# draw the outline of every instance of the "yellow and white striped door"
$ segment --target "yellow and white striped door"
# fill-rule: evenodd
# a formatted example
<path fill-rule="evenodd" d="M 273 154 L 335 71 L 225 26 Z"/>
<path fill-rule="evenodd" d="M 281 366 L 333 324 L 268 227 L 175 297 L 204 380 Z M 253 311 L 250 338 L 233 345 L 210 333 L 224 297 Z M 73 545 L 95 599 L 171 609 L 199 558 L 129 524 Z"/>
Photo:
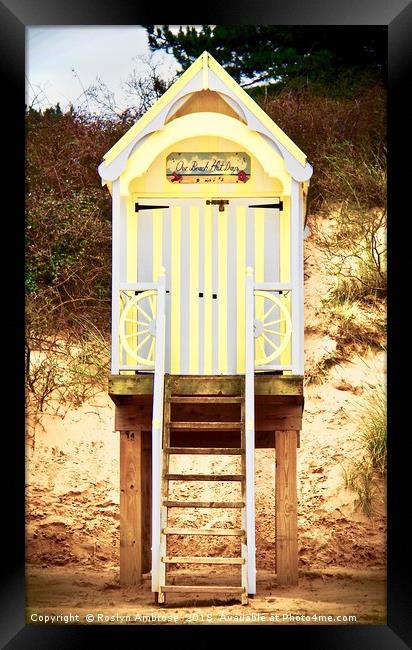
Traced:
<path fill-rule="evenodd" d="M 133 238 L 137 237 L 137 255 L 130 257 L 136 267 L 130 275 L 140 282 L 152 282 L 156 280 L 160 267 L 164 265 L 166 272 L 166 372 L 173 374 L 188 374 L 211 375 L 244 373 L 245 299 L 245 272 L 247 265 L 254 268 L 256 282 L 280 282 L 281 278 L 280 249 L 280 229 L 279 210 L 248 207 L 252 204 L 275 201 L 271 199 L 230 199 L 223 211 L 205 199 L 139 199 L 139 206 L 160 204 L 168 207 L 138 211 L 132 233 Z M 132 248 L 128 242 L 128 251 Z"/>

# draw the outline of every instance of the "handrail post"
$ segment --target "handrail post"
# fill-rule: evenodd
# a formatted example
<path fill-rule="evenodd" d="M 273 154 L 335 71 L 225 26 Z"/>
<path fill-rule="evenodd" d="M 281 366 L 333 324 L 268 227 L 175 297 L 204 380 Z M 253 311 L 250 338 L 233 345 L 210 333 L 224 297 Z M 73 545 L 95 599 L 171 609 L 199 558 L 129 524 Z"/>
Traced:
<path fill-rule="evenodd" d="M 165 347 L 165 300 L 166 288 L 165 269 L 161 268 L 158 279 L 156 327 L 155 369 L 154 374 L 153 397 L 152 432 L 152 553 L 152 591 L 159 591 L 160 540 L 160 495 L 161 476 L 162 470 L 161 459 L 163 421 L 164 379 Z"/>
<path fill-rule="evenodd" d="M 255 564 L 256 560 L 255 545 L 255 425 L 254 402 L 254 386 L 255 374 L 254 361 L 255 357 L 254 330 L 254 282 L 253 269 L 249 266 L 246 270 L 246 278 L 245 287 L 246 291 L 245 302 L 245 410 L 246 466 L 246 523 L 248 566 L 248 594 L 256 594 L 256 569 Z"/>

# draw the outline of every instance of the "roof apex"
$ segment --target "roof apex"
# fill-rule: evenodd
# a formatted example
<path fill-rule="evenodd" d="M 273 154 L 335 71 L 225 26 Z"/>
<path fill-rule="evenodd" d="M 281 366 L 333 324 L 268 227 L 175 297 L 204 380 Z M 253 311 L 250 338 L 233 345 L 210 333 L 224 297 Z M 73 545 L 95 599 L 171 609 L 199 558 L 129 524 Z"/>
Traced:
<path fill-rule="evenodd" d="M 276 142 L 287 154 L 295 160 L 299 167 L 305 167 L 307 163 L 306 156 L 299 148 L 231 76 L 224 69 L 209 52 L 205 50 L 177 79 L 168 89 L 146 112 L 112 147 L 103 157 L 104 159 L 103 167 L 107 167 L 121 154 L 128 155 L 135 142 L 143 136 L 164 127 L 166 117 L 174 100 L 185 95 L 185 89 L 189 93 L 209 89 L 226 94 L 237 102 L 246 113 L 248 117 L 247 121 L 249 128 L 257 131 Z M 193 83 L 197 74 L 197 80 Z"/>

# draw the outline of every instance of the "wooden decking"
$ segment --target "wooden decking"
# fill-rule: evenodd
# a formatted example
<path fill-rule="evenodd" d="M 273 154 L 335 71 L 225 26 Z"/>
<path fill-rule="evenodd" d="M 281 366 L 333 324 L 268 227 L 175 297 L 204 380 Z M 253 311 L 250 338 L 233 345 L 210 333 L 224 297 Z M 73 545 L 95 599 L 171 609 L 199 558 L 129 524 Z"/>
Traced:
<path fill-rule="evenodd" d="M 203 447 L 221 447 L 224 434 L 224 447 L 235 448 L 239 446 L 238 432 L 230 429 L 230 423 L 236 420 L 235 414 L 242 380 L 241 376 L 176 376 L 171 377 L 173 384 L 173 390 L 181 396 L 187 395 L 187 399 L 172 405 L 177 420 L 190 423 L 206 419 L 200 444 L 198 431 L 193 434 L 189 426 L 172 432 L 172 441 L 174 446 Z M 256 448 L 276 448 L 275 431 L 300 430 L 302 425 L 303 397 L 303 376 L 262 375 L 255 375 L 255 414 Z M 116 405 L 115 426 L 116 431 L 133 431 L 137 428 L 143 432 L 151 431 L 152 421 L 153 376 L 149 374 L 138 375 L 110 375 L 108 388 L 110 396 Z M 226 396 L 227 400 L 220 400 L 218 405 L 212 395 Z M 211 421 L 216 423 L 215 431 L 210 426 Z"/>
<path fill-rule="evenodd" d="M 173 390 L 180 395 L 218 395 L 216 394 L 238 397 L 243 376 L 234 375 L 211 376 L 199 375 L 172 375 Z M 295 375 L 281 375 L 255 374 L 255 395 L 260 396 L 303 396 L 303 377 Z M 151 396 L 153 392 L 153 374 L 125 375 L 109 375 L 109 393 L 115 403 L 120 396 Z"/>

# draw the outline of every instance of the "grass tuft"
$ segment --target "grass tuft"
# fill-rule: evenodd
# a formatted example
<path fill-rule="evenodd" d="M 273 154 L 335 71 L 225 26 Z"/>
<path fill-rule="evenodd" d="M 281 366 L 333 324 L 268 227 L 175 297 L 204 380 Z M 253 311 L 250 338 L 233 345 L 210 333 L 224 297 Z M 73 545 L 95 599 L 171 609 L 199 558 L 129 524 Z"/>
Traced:
<path fill-rule="evenodd" d="M 386 395 L 382 386 L 373 390 L 371 389 L 363 399 L 358 409 L 358 438 L 361 456 L 360 460 L 355 460 L 343 467 L 343 474 L 345 486 L 356 492 L 358 496 L 358 503 L 364 513 L 370 518 L 374 513 L 376 501 L 381 495 L 382 490 L 381 486 L 382 480 L 386 477 L 387 461 L 387 436 L 386 413 Z"/>

